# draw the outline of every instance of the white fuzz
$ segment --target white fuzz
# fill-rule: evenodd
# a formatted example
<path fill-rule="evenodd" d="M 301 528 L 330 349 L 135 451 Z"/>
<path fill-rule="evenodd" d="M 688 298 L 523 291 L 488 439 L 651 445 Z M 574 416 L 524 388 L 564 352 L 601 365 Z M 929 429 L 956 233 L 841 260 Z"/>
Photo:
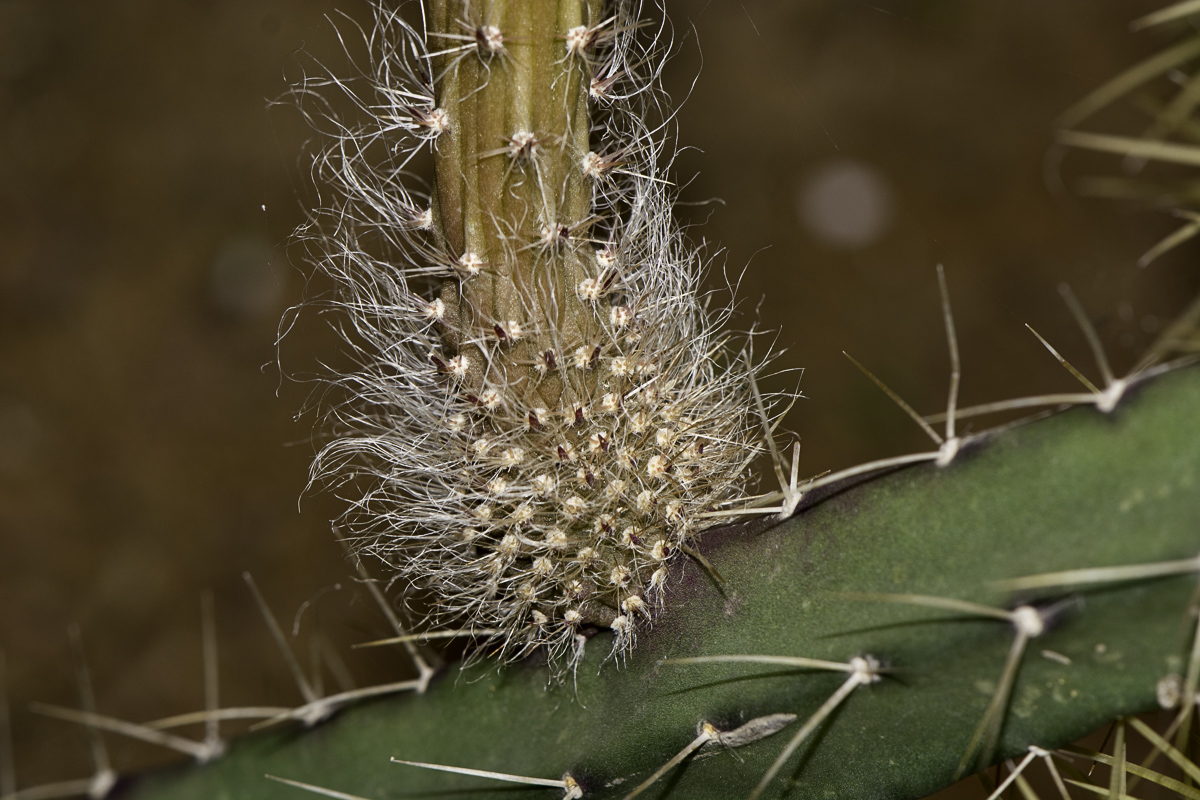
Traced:
<path fill-rule="evenodd" d="M 596 279 L 589 278 L 582 281 L 578 284 L 577 291 L 580 298 L 589 302 L 596 302 L 601 298 L 602 290 L 600 283 Z"/>
<path fill-rule="evenodd" d="M 444 302 L 440 298 L 436 298 L 426 306 L 425 313 L 425 318 L 430 321 L 440 321 L 444 318 L 446 310 Z"/>
<path fill-rule="evenodd" d="M 465 378 L 470 368 L 470 357 L 464 354 L 452 358 L 448 363 L 450 373 L 457 379 L 461 381 Z"/>
<path fill-rule="evenodd" d="M 513 273 L 503 253 L 448 252 L 430 211 L 431 197 L 405 186 L 407 165 L 448 131 L 457 136 L 461 108 L 452 100 L 439 107 L 438 83 L 469 58 L 489 65 L 486 80 L 506 80 L 514 60 L 501 30 L 470 17 L 474 3 L 463 1 L 462 31 L 427 37 L 404 22 L 393 3 L 375 5 L 375 27 L 365 35 L 372 56 L 357 81 L 321 76 L 306 79 L 293 94 L 328 143 L 312 167 L 324 202 L 299 234 L 338 289 L 332 302 L 357 371 L 333 378 L 341 398 L 329 411 L 329 440 L 313 463 L 313 479 L 335 487 L 350 504 L 341 524 L 359 552 L 371 554 L 392 569 L 394 579 L 428 593 L 426 627 L 503 631 L 487 650 L 511 660 L 543 646 L 560 669 L 578 657 L 579 627 L 609 627 L 623 653 L 665 600 L 669 565 L 693 544 L 711 511 L 735 507 L 747 494 L 750 464 L 764 450 L 750 386 L 758 366 L 726 348 L 729 310 L 698 291 L 704 263 L 672 223 L 670 115 L 657 80 L 666 45 L 647 39 L 637 0 L 618 0 L 587 25 L 557 32 L 562 64 L 589 85 L 593 152 L 569 152 L 575 189 L 591 199 L 586 221 L 539 218 L 525 242 L 501 230 L 510 253 L 551 265 L 568 254 L 582 267 L 554 293 L 520 296 L 519 311 L 467 306 L 479 284 L 505 280 Z M 575 145 L 519 129 L 500 152 L 521 180 L 544 181 L 537 153 Z M 321 94 L 344 92 L 359 118 L 334 118 Z M 539 185 L 541 196 L 560 197 L 569 186 Z M 450 60 L 441 74 L 431 73 L 432 57 Z"/>
<path fill-rule="evenodd" d="M 599 264 L 606 270 L 615 265 L 617 261 L 617 255 L 610 246 L 605 246 L 597 249 L 595 255 Z"/>
<path fill-rule="evenodd" d="M 495 54 L 501 52 L 504 48 L 504 40 L 502 32 L 496 27 L 491 25 L 486 25 L 480 27 L 475 30 L 475 34 L 479 48 L 486 51 L 490 54 Z"/>
<path fill-rule="evenodd" d="M 511 158 L 529 158 L 533 156 L 540 143 L 535 133 L 527 131 L 518 131 L 511 136 L 509 140 L 508 153 Z"/>
<path fill-rule="evenodd" d="M 458 261 L 458 265 L 467 276 L 472 277 L 478 275 L 483 265 L 483 260 L 478 254 L 468 251 L 461 256 Z"/>
<path fill-rule="evenodd" d="M 593 347 L 587 345 L 583 345 L 575 349 L 573 356 L 573 362 L 575 367 L 582 370 L 588 368 L 591 364 L 593 359 L 592 355 L 594 351 Z"/>

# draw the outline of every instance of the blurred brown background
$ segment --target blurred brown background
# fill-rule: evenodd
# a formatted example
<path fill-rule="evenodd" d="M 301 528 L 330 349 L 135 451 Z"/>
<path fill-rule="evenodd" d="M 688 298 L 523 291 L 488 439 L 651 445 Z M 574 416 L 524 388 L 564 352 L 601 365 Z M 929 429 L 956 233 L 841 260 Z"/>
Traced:
<path fill-rule="evenodd" d="M 334 65 L 342 63 L 327 15 L 339 7 L 321 0 L 109 0 L 0 0 L 0 643 L 7 655 L 21 785 L 89 774 L 84 733 L 26 713 L 29 700 L 76 704 L 66 626 L 82 625 L 101 712 L 139 720 L 200 708 L 199 593 L 210 586 L 217 595 L 224 704 L 295 703 L 298 698 L 239 577 L 249 569 L 288 626 L 303 602 L 318 596 L 301 621 L 304 632 L 319 626 L 341 646 L 379 632 L 378 618 L 352 587 L 328 526 L 337 501 L 304 493 L 314 419 L 292 419 L 310 388 L 279 376 L 274 340 L 281 313 L 304 296 L 322 292 L 286 245 L 307 194 L 302 150 L 307 134 L 294 112 L 266 107 L 298 73 L 293 56 L 301 46 Z M 840 355 L 847 349 L 924 412 L 944 405 L 947 361 L 933 265 L 946 264 L 964 354 L 964 403 L 1072 387 L 1070 379 L 1021 327 L 1028 321 L 1094 375 L 1086 350 L 1054 288 L 1067 279 L 1099 322 L 1119 372 L 1200 286 L 1194 245 L 1139 271 L 1134 259 L 1174 225 L 1171 219 L 1052 191 L 1086 161 L 1071 157 L 1064 172 L 1044 169 L 1054 117 L 1082 94 L 1165 42 L 1159 33 L 1129 34 L 1126 23 L 1162 0 L 681 0 L 670 7 L 682 50 L 667 78 L 677 99 L 699 78 L 681 114 L 678 172 L 693 236 L 727 248 L 721 261 L 742 279 L 743 321 L 779 331 L 780 368 L 806 368 L 790 426 L 804 438 L 803 465 L 808 474 L 926 446 L 921 433 Z M 330 339 L 311 314 L 283 347 L 284 371 L 304 375 Z M 349 653 L 345 656 L 358 681 L 394 679 L 404 667 L 393 655 Z M 163 761 L 163 753 L 109 736 L 117 767 L 128 770 Z M 339 6 L 360 19 L 362 4 Z"/>

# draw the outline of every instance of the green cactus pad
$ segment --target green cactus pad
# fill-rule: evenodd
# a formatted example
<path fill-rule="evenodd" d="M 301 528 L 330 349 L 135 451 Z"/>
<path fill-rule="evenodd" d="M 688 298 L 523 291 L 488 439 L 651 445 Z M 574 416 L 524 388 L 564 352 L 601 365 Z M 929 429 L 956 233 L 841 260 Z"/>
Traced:
<path fill-rule="evenodd" d="M 992 581 L 1047 571 L 1193 558 L 1200 550 L 1200 370 L 1187 368 L 1136 389 L 1110 416 L 1082 407 L 1012 430 L 964 452 L 949 467 L 917 466 L 841 492 L 771 529 L 728 529 L 705 536 L 703 550 L 726 582 L 721 586 L 693 564 L 685 565 L 664 613 L 625 664 L 608 660 L 612 640 L 604 634 L 590 640 L 574 682 L 548 685 L 546 669 L 531 664 L 448 673 L 423 696 L 407 696 L 361 705 L 314 729 L 252 735 L 233 743 L 227 756 L 207 766 L 180 768 L 134 780 L 125 796 L 141 800 L 305 797 L 303 790 L 268 780 L 270 774 L 368 798 L 560 798 L 562 789 L 519 786 L 389 763 L 390 757 L 553 779 L 571 773 L 589 798 L 620 798 L 691 741 L 703 720 L 727 731 L 755 717 L 788 711 L 800 719 L 771 737 L 734 749 L 704 748 L 640 796 L 722 800 L 747 796 L 799 726 L 846 678 L 845 674 L 749 664 L 663 664 L 663 659 L 730 654 L 771 654 L 843 661 L 870 653 L 892 669 L 881 682 L 857 689 L 795 753 L 763 796 L 919 798 L 950 783 L 998 681 L 1015 632 L 1008 623 L 929 608 L 851 597 L 846 592 L 914 593 L 1009 607 L 1015 600 Z M 999 755 L 1012 756 L 1029 745 L 1060 746 L 1123 714 L 1156 708 L 1155 683 L 1168 672 L 1182 672 L 1196 620 L 1185 613 L 1197 582 L 1192 574 L 1044 593 L 1036 601 L 1066 599 L 1051 626 L 1026 649 L 1005 715 Z"/>

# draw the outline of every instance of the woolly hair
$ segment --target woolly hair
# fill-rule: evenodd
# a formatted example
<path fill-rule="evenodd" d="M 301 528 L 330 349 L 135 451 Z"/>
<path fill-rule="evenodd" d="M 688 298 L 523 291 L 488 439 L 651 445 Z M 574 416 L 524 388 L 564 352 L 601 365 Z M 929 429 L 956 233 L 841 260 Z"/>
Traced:
<path fill-rule="evenodd" d="M 668 564 L 687 552 L 713 510 L 745 504 L 752 462 L 764 451 L 751 388 L 757 364 L 728 346 L 728 308 L 699 293 L 703 262 L 672 221 L 673 188 L 663 176 L 672 162 L 670 115 L 658 80 L 670 33 L 640 21 L 640 3 L 558 2 L 558 28 L 535 52 L 517 10 L 504 15 L 483 0 L 459 0 L 422 9 L 412 24 L 384 3 L 373 4 L 373 28 L 362 31 L 371 57 L 353 81 L 322 74 L 308 76 L 292 89 L 297 103 L 326 141 L 313 160 L 314 183 L 325 196 L 297 234 L 338 288 L 331 302 L 356 369 L 329 379 L 336 391 L 326 410 L 330 438 L 311 466 L 314 480 L 333 486 L 350 504 L 339 524 L 358 551 L 385 563 L 393 579 L 428 591 L 426 629 L 471 632 L 507 661 L 545 646 L 554 665 L 574 663 L 588 627 L 607 627 L 616 633 L 615 654 L 625 654 L 662 604 Z M 539 66 L 555 71 L 544 82 L 561 108 L 540 109 L 511 84 Z M 508 102 L 498 149 L 479 149 L 470 132 L 484 125 L 488 103 Z M 431 194 L 416 190 L 407 166 L 423 150 L 433 154 L 437 178 Z M 335 114 L 331 91 L 350 99 L 352 114 Z"/>

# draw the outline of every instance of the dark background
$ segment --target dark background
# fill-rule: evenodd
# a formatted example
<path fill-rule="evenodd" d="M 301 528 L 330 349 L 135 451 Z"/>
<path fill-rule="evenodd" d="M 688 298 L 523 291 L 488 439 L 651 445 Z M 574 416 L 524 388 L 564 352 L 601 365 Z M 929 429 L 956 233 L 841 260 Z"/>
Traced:
<path fill-rule="evenodd" d="M 299 74 L 293 54 L 302 47 L 335 65 L 342 60 L 327 15 L 338 6 L 316 1 L 0 0 L 0 643 L 7 656 L 21 786 L 90 774 L 83 731 L 27 713 L 29 700 L 76 705 L 66 626 L 82 625 L 101 712 L 141 721 L 201 707 L 199 595 L 207 587 L 217 594 L 224 706 L 299 701 L 239 576 L 250 569 L 287 625 L 303 602 L 319 595 L 302 620 L 302 635 L 321 629 L 340 646 L 380 633 L 378 618 L 353 588 L 328 524 L 339 508 L 330 497 L 304 493 L 314 420 L 294 417 L 311 388 L 281 377 L 273 341 L 284 309 L 324 290 L 286 243 L 306 201 L 305 129 L 294 112 L 266 107 Z M 1075 387 L 1021 325 L 1029 321 L 1091 375 L 1096 371 L 1054 288 L 1067 279 L 1099 323 L 1119 372 L 1198 289 L 1194 246 L 1139 271 L 1135 258 L 1174 225 L 1170 218 L 1056 192 L 1044 169 L 1055 116 L 1092 87 L 1165 43 L 1162 33 L 1129 34 L 1126 24 L 1162 0 L 744 0 L 688 0 L 670 4 L 682 52 L 667 73 L 674 98 L 695 87 L 680 116 L 679 178 L 693 237 L 727 248 L 720 261 L 741 280 L 742 324 L 777 330 L 781 369 L 804 367 L 803 394 L 788 424 L 803 437 L 806 474 L 929 446 L 920 432 L 841 356 L 847 349 L 926 413 L 944 405 L 948 368 L 933 265 L 946 264 L 964 359 L 964 403 Z M 308 314 L 282 348 L 284 371 L 303 375 L 330 343 L 319 318 Z M 358 682 L 398 679 L 405 667 L 393 654 L 346 654 Z M 131 770 L 163 761 L 164 753 L 109 736 L 117 768 Z M 1070 157 L 1062 178 L 1116 161 Z M 795 385 L 795 374 L 773 380 L 768 389 Z M 361 19 L 361 3 L 340 6 Z"/>

